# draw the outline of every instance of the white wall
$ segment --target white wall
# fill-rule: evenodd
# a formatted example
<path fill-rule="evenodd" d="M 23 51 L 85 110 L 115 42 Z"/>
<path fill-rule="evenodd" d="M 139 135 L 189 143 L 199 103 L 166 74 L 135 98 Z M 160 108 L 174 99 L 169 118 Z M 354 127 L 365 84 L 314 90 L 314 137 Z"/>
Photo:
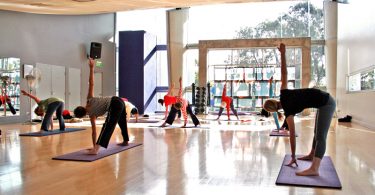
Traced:
<path fill-rule="evenodd" d="M 338 110 L 339 118 L 348 114 L 353 116 L 353 122 L 356 122 L 375 130 L 375 92 L 346 93 L 346 75 L 371 66 L 375 64 L 375 13 L 373 8 L 375 7 L 375 1 L 371 0 L 356 0 L 354 1 L 350 1 L 350 4 L 339 4 L 338 11 L 338 37 L 337 82 L 337 96 Z"/>
<path fill-rule="evenodd" d="M 115 23 L 115 14 L 83 15 L 67 16 L 31 14 L 6 11 L 0 11 L 0 57 L 17 57 L 21 59 L 21 64 L 30 64 L 34 65 L 37 63 L 61 65 L 70 68 L 80 68 L 82 73 L 81 84 L 81 103 L 84 104 L 87 95 L 88 85 L 88 68 L 86 56 L 86 46 L 91 42 L 102 42 L 102 56 L 103 68 L 97 68 L 96 71 L 103 73 L 103 96 L 110 96 L 115 95 L 115 45 L 107 40 L 114 35 Z M 0 123 L 5 122 L 21 122 L 29 119 L 25 114 L 29 108 L 27 98 L 21 97 L 21 116 L 8 117 L 7 119 L 0 117 Z M 26 80 L 21 80 L 21 89 L 27 89 Z"/>

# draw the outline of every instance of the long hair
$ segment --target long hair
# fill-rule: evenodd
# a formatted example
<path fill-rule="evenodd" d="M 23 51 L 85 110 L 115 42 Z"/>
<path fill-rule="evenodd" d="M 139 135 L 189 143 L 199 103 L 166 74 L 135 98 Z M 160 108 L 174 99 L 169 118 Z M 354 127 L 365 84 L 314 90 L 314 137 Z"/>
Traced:
<path fill-rule="evenodd" d="M 269 112 L 278 112 L 278 103 L 279 101 L 275 99 L 268 99 L 264 102 L 263 107 L 264 109 Z"/>

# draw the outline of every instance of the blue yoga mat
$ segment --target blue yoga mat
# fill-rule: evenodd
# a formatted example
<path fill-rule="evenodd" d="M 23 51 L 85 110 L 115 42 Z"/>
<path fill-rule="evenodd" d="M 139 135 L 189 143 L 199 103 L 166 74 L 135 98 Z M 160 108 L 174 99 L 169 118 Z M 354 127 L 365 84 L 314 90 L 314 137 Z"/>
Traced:
<path fill-rule="evenodd" d="M 91 162 L 105 157 L 110 155 L 115 154 L 128 149 L 138 146 L 142 145 L 143 144 L 130 143 L 126 146 L 122 146 L 112 143 L 110 144 L 109 144 L 107 149 L 105 148 L 100 148 L 98 154 L 94 155 L 87 154 L 88 150 L 88 149 L 79 150 L 79 151 L 66 154 L 51 158 L 54 160 L 59 160 L 78 161 Z"/>
<path fill-rule="evenodd" d="M 290 155 L 285 155 L 276 183 L 278 185 L 302 186 L 309 187 L 315 187 L 330 188 L 341 189 L 342 187 L 336 171 L 331 159 L 329 156 L 324 156 L 321 162 L 319 172 L 319 176 L 299 176 L 295 175 L 295 172 L 301 171 L 309 168 L 312 162 L 310 161 L 297 160 L 299 167 L 293 167 L 285 166 L 285 164 L 289 163 L 290 159 L 291 159 Z M 302 155 L 298 156 L 299 157 Z"/>
<path fill-rule="evenodd" d="M 18 135 L 20 136 L 31 136 L 38 137 L 52 135 L 64 133 L 68 133 L 78 131 L 85 130 L 85 128 L 67 128 L 63 131 L 58 130 L 60 129 L 51 130 L 51 131 L 34 132 L 24 133 Z"/>

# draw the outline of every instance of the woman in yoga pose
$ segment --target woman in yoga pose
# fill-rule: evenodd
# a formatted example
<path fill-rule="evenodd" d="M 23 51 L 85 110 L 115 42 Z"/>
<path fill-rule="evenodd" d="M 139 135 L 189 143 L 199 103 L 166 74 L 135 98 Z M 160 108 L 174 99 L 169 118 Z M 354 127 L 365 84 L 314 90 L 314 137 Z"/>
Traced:
<path fill-rule="evenodd" d="M 42 121 L 41 130 L 45 131 L 49 131 L 48 130 L 49 125 L 53 131 L 53 113 L 56 112 L 56 116 L 59 122 L 59 129 L 62 131 L 66 130 L 65 129 L 65 125 L 62 113 L 64 109 L 64 101 L 60 99 L 55 97 L 51 97 L 44 100 L 41 100 L 37 97 L 23 90 L 21 90 L 22 94 L 29 97 L 35 101 L 38 105 L 34 111 L 38 116 L 44 116 Z"/>
<path fill-rule="evenodd" d="M 89 66 L 90 70 L 89 75 L 89 86 L 86 105 L 85 107 L 81 106 L 77 107 L 74 111 L 75 116 L 78 118 L 82 118 L 87 114 L 89 115 L 92 129 L 92 138 L 93 148 L 89 150 L 89 154 L 93 154 L 94 155 L 98 153 L 100 147 L 107 148 L 111 137 L 115 128 L 117 123 L 120 126 L 123 139 L 123 142 L 117 144 L 127 146 L 129 139 L 128 133 L 126 117 L 126 113 L 125 104 L 123 100 L 119 97 L 115 96 L 109 97 L 94 97 L 94 69 L 95 61 L 90 58 L 89 61 Z M 96 121 L 97 117 L 102 116 L 108 112 L 106 119 L 99 136 L 96 141 Z"/>
<path fill-rule="evenodd" d="M 159 103 L 163 106 L 164 104 L 165 108 L 165 111 L 163 120 L 165 120 L 167 118 L 168 114 L 168 107 L 171 106 L 172 108 L 173 104 L 175 104 L 177 99 L 175 98 L 177 97 L 172 95 L 172 89 L 174 88 L 174 84 L 173 82 L 171 88 L 170 86 L 167 93 L 164 97 L 163 99 L 159 99 L 158 102 Z M 178 114 L 178 118 L 181 118 L 181 112 L 179 109 Z"/>
<path fill-rule="evenodd" d="M 296 175 L 303 176 L 314 176 L 319 175 L 319 168 L 326 149 L 326 140 L 331 121 L 336 107 L 335 100 L 327 93 L 318 89 L 309 88 L 299 89 L 288 89 L 287 84 L 288 80 L 287 75 L 287 69 L 285 53 L 286 51 L 285 46 L 282 42 L 278 48 L 281 54 L 281 83 L 280 100 L 270 99 L 265 101 L 263 108 L 270 112 L 276 112 L 280 109 L 283 109 L 285 114 L 286 120 L 289 127 L 290 135 L 289 133 L 292 156 L 291 154 L 291 161 L 286 165 L 291 166 L 294 164 L 298 166 L 295 154 L 296 147 L 294 115 L 301 112 L 307 108 L 315 108 L 317 109 L 315 121 L 314 135 L 311 152 L 306 156 L 299 158 L 299 160 L 312 160 L 311 166 L 307 169 L 296 173 Z"/>
<path fill-rule="evenodd" d="M 237 111 L 234 107 L 233 102 L 233 98 L 230 97 L 226 95 L 226 81 L 223 88 L 223 89 L 221 101 L 221 104 L 217 119 L 216 119 L 217 121 L 220 117 L 224 109 L 225 108 L 226 108 L 228 120 L 230 120 L 230 109 L 231 109 L 233 113 L 237 118 L 237 120 L 239 120 L 238 113 L 237 115 Z"/>
<path fill-rule="evenodd" d="M 198 119 L 194 113 L 193 112 L 189 103 L 186 99 L 183 98 L 182 93 L 183 95 L 182 82 L 182 78 L 180 77 L 179 81 L 180 85 L 179 94 L 180 95 L 176 96 L 176 103 L 174 103 L 171 107 L 171 111 L 170 111 L 166 120 L 161 126 L 161 127 L 165 127 L 167 123 L 171 125 L 174 121 L 177 113 L 180 109 L 182 113 L 182 114 L 184 118 L 184 125 L 181 127 L 186 127 L 188 120 L 187 114 L 189 114 L 195 126 L 198 126 L 200 123 Z"/>

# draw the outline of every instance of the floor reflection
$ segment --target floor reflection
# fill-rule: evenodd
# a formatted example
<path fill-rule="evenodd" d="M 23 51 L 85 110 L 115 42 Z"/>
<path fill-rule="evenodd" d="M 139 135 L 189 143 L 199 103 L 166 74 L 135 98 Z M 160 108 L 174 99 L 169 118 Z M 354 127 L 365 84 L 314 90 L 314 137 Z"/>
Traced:
<path fill-rule="evenodd" d="M 234 121 L 222 121 L 208 120 L 203 123 L 210 128 L 202 129 L 197 128 L 189 129 L 166 129 L 148 126 L 151 124 L 129 124 L 129 134 L 132 142 L 142 143 L 144 145 L 89 163 L 50 160 L 52 157 L 90 147 L 91 143 L 91 130 L 88 126 L 86 131 L 42 137 L 19 137 L 18 134 L 38 130 L 39 125 L 31 126 L 17 124 L 2 127 L 3 133 L 1 140 L 0 161 L 0 194 L 53 194 L 61 192 L 68 194 L 164 194 L 172 195 L 203 194 L 290 194 L 375 194 L 375 150 L 372 149 L 375 133 L 358 125 L 344 126 L 340 124 L 333 123 L 328 135 L 327 150 L 326 155 L 331 156 L 343 186 L 342 190 L 277 186 L 275 184 L 284 155 L 290 152 L 289 137 L 270 137 L 269 132 L 276 127 L 272 120 L 266 118 L 262 121 L 253 116 L 248 116 L 248 122 Z M 313 121 L 307 117 L 296 121 L 296 127 L 299 134 L 297 141 L 297 154 L 305 154 L 310 150 L 313 133 Z M 117 142 L 122 141 L 120 130 L 116 128 L 111 142 Z M 177 121 L 175 125 L 181 125 L 182 121 Z"/>

